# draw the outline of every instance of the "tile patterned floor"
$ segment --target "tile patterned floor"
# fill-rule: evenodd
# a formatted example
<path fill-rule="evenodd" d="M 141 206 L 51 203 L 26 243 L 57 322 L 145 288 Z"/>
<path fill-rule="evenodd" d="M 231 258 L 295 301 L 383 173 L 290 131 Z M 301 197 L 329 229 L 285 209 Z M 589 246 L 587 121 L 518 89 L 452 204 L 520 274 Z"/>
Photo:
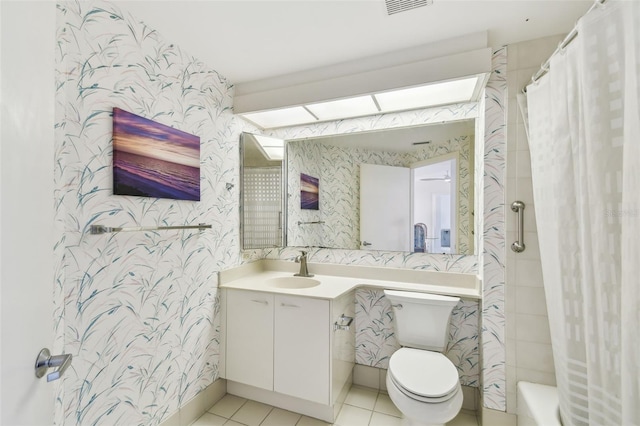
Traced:
<path fill-rule="evenodd" d="M 268 405 L 227 394 L 206 413 L 191 425 L 194 426 L 329 426 L 328 423 L 315 419 Z M 333 426 L 400 426 L 401 414 L 396 408 L 387 394 L 376 390 L 358 386 L 353 386 L 346 397 L 344 404 Z M 452 421 L 447 426 L 479 426 L 476 417 L 462 412 Z"/>

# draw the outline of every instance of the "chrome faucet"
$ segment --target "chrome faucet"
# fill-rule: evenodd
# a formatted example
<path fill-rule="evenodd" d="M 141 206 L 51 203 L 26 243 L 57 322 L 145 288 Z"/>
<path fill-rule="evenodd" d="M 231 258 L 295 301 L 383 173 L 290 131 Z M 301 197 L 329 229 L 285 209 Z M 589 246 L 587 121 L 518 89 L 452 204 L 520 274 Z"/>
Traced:
<path fill-rule="evenodd" d="M 315 275 L 309 273 L 307 265 L 307 252 L 305 251 L 301 251 L 301 255 L 299 255 L 295 258 L 295 262 L 300 264 L 300 269 L 299 273 L 295 274 L 293 275 L 295 276 L 306 277 L 312 277 Z"/>

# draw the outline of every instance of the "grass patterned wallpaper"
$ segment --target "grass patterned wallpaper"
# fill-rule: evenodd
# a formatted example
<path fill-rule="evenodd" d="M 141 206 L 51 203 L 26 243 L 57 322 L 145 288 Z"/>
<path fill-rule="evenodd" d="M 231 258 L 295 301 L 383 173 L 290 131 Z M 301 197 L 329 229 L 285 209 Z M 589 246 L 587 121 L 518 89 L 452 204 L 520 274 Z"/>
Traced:
<path fill-rule="evenodd" d="M 239 135 L 231 109 L 233 88 L 222 76 L 116 6 L 102 1 L 58 3 L 56 61 L 56 143 L 55 194 L 56 216 L 56 345 L 75 356 L 58 395 L 57 422 L 67 424 L 100 424 L 155 425 L 218 378 L 220 324 L 217 271 L 239 264 L 237 194 L 226 190 L 225 183 L 237 181 Z M 112 148 L 111 131 L 113 106 L 201 137 L 201 202 L 197 202 L 112 195 Z M 202 223 L 213 224 L 213 230 L 141 232 L 89 236 L 88 225 L 127 226 L 184 225 Z"/>

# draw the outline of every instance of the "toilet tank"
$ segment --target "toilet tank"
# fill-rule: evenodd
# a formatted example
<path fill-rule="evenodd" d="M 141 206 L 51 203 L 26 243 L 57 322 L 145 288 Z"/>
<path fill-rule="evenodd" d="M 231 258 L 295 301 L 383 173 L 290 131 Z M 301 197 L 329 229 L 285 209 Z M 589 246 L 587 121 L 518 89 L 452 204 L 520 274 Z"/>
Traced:
<path fill-rule="evenodd" d="M 423 293 L 404 291 L 384 290 L 385 295 L 391 304 L 395 318 L 394 324 L 397 340 L 401 346 L 443 352 L 446 347 L 448 339 L 449 323 L 452 310 L 458 303 L 460 299 L 456 297 L 445 296 Z"/>

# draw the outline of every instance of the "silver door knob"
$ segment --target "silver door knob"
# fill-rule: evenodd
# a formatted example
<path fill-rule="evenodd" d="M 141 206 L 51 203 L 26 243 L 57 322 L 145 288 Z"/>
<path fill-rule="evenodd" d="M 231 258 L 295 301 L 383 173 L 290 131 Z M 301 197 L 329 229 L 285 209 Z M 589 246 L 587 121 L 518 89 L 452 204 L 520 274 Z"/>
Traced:
<path fill-rule="evenodd" d="M 48 368 L 59 367 L 55 370 L 47 375 L 47 382 L 50 382 L 59 379 L 71 364 L 72 358 L 72 354 L 64 354 L 51 356 L 50 352 L 48 348 L 43 348 L 38 355 L 35 366 L 35 374 L 37 378 L 43 377 Z"/>

